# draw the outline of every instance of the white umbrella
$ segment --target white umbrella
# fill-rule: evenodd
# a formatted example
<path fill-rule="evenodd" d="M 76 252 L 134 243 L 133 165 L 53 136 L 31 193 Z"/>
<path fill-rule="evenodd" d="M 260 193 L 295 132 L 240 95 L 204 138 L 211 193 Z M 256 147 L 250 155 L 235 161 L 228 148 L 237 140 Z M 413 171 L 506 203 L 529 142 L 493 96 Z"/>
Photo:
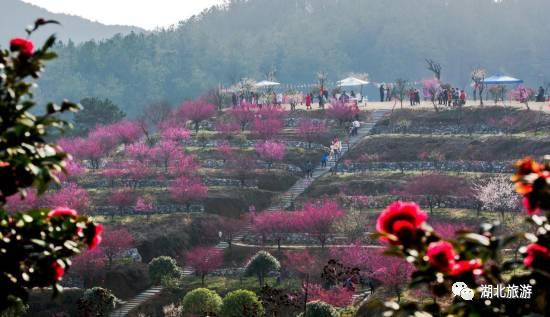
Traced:
<path fill-rule="evenodd" d="M 360 86 L 361 88 L 361 97 L 363 94 L 363 86 L 369 84 L 369 82 L 353 77 L 349 77 L 337 82 L 338 86 L 343 87 L 349 87 Z M 362 96 L 361 99 L 362 101 Z"/>
<path fill-rule="evenodd" d="M 369 84 L 369 82 L 353 77 L 349 77 L 339 81 L 338 80 L 338 85 L 344 87 L 361 86 Z"/>
<path fill-rule="evenodd" d="M 264 80 L 264 81 L 259 82 L 254 85 L 257 88 L 272 87 L 280 85 L 281 84 L 277 82 L 267 81 Z"/>

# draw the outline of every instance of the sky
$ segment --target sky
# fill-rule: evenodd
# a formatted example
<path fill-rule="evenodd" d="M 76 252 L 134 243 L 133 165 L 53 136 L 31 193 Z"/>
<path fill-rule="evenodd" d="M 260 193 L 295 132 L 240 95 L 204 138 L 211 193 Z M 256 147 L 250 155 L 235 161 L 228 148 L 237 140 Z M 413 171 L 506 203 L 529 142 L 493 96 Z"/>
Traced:
<path fill-rule="evenodd" d="M 166 27 L 175 24 L 192 16 L 213 5 L 223 3 L 223 0 L 22 0 L 25 2 L 34 4 L 55 13 L 63 13 L 81 16 L 91 20 L 100 22 L 106 24 L 116 24 L 138 26 L 150 30 L 160 27 Z"/>

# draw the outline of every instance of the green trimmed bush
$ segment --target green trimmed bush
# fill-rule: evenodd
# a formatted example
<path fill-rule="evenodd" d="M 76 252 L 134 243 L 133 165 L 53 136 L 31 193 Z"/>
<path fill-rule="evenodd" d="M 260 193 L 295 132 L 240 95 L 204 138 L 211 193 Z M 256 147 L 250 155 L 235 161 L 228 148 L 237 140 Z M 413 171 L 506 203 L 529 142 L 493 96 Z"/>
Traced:
<path fill-rule="evenodd" d="M 224 297 L 220 317 L 263 317 L 265 312 L 262 304 L 255 293 L 251 291 L 247 290 L 237 290 L 229 293 Z"/>
<path fill-rule="evenodd" d="M 301 313 L 298 317 L 339 317 L 339 314 L 336 309 L 329 304 L 321 301 L 311 301 L 313 302 L 309 302 L 306 306 L 306 314 Z"/>
<path fill-rule="evenodd" d="M 265 251 L 260 251 L 252 257 L 246 266 L 245 275 L 250 276 L 257 275 L 260 287 L 263 287 L 265 278 L 269 272 L 274 271 L 280 270 L 280 264 L 278 260 L 273 256 L 269 253 Z"/>
<path fill-rule="evenodd" d="M 190 314 L 203 316 L 206 315 L 211 315 L 213 314 L 218 315 L 221 309 L 222 305 L 222 300 L 220 296 L 214 291 L 204 288 L 198 288 L 187 293 L 183 298 L 182 303 L 183 311 Z"/>
<path fill-rule="evenodd" d="M 106 316 L 115 309 L 116 305 L 119 301 L 113 294 L 110 290 L 104 288 L 98 287 L 93 287 L 93 288 L 86 290 L 83 295 L 79 302 L 79 308 L 84 315 L 88 316 Z"/>
<path fill-rule="evenodd" d="M 160 284 L 164 278 L 173 278 L 177 279 L 182 277 L 182 273 L 181 269 L 177 265 L 175 259 L 167 256 L 161 256 L 153 259 L 148 265 L 150 278 L 154 284 Z"/>

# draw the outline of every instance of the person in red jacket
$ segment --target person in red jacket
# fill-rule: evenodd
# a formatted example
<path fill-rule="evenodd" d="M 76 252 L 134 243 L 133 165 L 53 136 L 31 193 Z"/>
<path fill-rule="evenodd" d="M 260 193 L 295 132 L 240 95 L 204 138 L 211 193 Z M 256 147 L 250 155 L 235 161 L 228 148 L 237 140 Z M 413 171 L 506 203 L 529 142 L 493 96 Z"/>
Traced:
<path fill-rule="evenodd" d="M 464 90 L 461 90 L 460 95 L 460 105 L 463 106 L 466 104 L 466 94 Z"/>
<path fill-rule="evenodd" d="M 308 110 L 312 109 L 311 108 L 312 99 L 311 94 L 308 94 L 306 97 L 306 109 Z"/>

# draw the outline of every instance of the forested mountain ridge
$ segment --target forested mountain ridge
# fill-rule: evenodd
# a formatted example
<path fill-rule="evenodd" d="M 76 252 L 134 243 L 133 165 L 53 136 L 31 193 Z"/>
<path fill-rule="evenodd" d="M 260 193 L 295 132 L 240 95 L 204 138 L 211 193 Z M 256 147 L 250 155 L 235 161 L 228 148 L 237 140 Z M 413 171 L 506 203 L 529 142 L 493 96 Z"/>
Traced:
<path fill-rule="evenodd" d="M 492 73 L 508 73 L 521 78 L 533 85 L 549 80 L 550 58 L 550 42 L 544 40 L 550 29 L 546 21 L 546 12 L 550 12 L 550 0 L 504 0 L 497 3 L 493 0 L 276 0 L 234 0 L 222 7 L 214 7 L 180 24 L 177 28 L 146 34 L 132 34 L 125 36 L 116 36 L 100 43 L 89 42 L 78 46 L 66 45 L 59 47 L 61 58 L 52 65 L 41 84 L 40 96 L 49 99 L 64 97 L 76 99 L 89 96 L 108 97 L 132 115 L 148 103 L 164 100 L 174 103 L 199 95 L 221 83 L 230 84 L 244 77 L 262 79 L 266 72 L 276 68 L 276 79 L 285 83 L 314 83 L 316 71 L 324 70 L 329 74 L 330 80 L 335 80 L 349 72 L 367 72 L 373 81 L 391 81 L 397 78 L 417 80 L 430 76 L 423 59 L 432 58 L 443 65 L 443 80 L 461 87 L 468 87 L 470 69 L 482 65 Z"/>
<path fill-rule="evenodd" d="M 41 17 L 48 19 L 53 19 L 62 22 L 62 26 L 41 30 L 32 37 L 39 41 L 44 39 L 49 35 L 48 31 L 55 32 L 60 40 L 66 43 L 70 40 L 77 43 L 93 40 L 99 41 L 113 36 L 118 33 L 127 34 L 131 32 L 143 32 L 144 30 L 138 27 L 114 25 L 106 25 L 88 20 L 77 16 L 53 13 L 34 5 L 18 0 L 0 0 L 0 40 L 1 46 L 8 42 L 14 35 L 24 35 L 24 31 L 25 27 L 33 22 L 36 18 Z"/>

